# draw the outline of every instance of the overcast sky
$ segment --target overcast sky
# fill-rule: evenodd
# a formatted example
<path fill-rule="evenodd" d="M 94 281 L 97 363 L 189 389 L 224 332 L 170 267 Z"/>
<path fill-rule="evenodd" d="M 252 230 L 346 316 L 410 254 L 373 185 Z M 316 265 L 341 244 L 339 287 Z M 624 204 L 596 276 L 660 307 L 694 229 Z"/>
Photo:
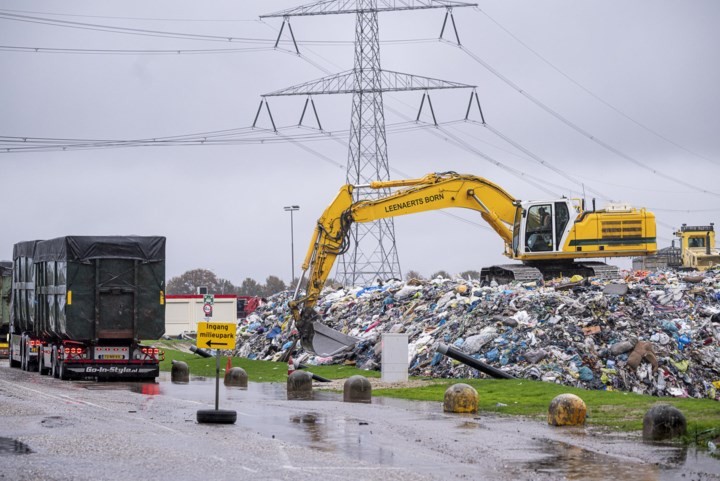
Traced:
<path fill-rule="evenodd" d="M 250 131 L 262 94 L 352 68 L 355 19 L 352 15 L 291 18 L 301 55 L 295 55 L 287 42 L 272 50 L 282 20 L 257 17 L 302 4 L 294 1 L 180 1 L 0 0 L 0 137 L 106 140 L 152 139 L 238 128 L 225 145 L 135 146 L 0 153 L 0 191 L 5 204 L 0 240 L 0 258 L 10 259 L 14 242 L 70 235 L 162 235 L 167 237 L 167 279 L 194 268 L 207 268 L 238 285 L 248 276 L 262 282 L 270 275 L 291 279 L 290 216 L 282 207 L 296 203 L 301 209 L 294 214 L 295 273 L 299 271 L 317 218 L 344 182 L 351 97 L 336 95 L 314 97 L 323 128 L 334 133 L 321 141 L 312 128 L 296 129 L 304 97 L 270 98 L 270 108 L 282 135 L 272 134 L 267 114 L 260 115 L 255 132 Z M 720 73 L 717 50 L 720 41 L 720 3 L 716 0 L 587 0 L 479 1 L 478 7 L 453 10 L 463 48 L 438 39 L 445 10 L 381 13 L 381 65 L 385 69 L 476 85 L 487 124 L 502 137 L 474 122 L 462 122 L 470 93 L 464 90 L 431 93 L 439 128 L 408 122 L 415 119 L 422 92 L 385 94 L 389 160 L 393 178 L 419 177 L 430 172 L 452 170 L 486 177 L 522 200 L 569 196 L 598 197 L 599 208 L 609 199 L 647 207 L 657 215 L 660 247 L 670 245 L 673 230 L 682 223 L 701 224 L 720 221 Z M 427 276 L 440 269 L 455 273 L 503 261 L 501 240 L 476 213 L 452 211 L 453 217 L 436 211 L 394 220 L 402 272 L 413 269 Z M 146 31 L 182 33 L 175 39 Z M 0 147 L 18 146 L 4 138 Z"/>

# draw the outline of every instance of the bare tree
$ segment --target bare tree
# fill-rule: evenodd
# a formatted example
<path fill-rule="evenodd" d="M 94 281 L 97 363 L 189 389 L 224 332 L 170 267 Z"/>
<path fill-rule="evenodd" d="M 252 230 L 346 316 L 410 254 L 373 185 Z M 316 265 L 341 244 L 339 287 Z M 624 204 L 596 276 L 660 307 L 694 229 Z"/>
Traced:
<path fill-rule="evenodd" d="M 253 279 L 248 277 L 242 283 L 238 290 L 238 294 L 244 296 L 263 296 L 263 286 L 261 285 Z"/>
<path fill-rule="evenodd" d="M 287 286 L 285 284 L 281 279 L 276 276 L 270 275 L 266 280 L 263 290 L 264 296 L 270 296 L 279 292 L 287 290 Z"/>
<path fill-rule="evenodd" d="M 458 275 L 462 278 L 466 280 L 479 280 L 481 279 L 480 272 L 479 272 L 475 270 L 469 270 L 462 272 Z"/>
<path fill-rule="evenodd" d="M 419 280 L 423 280 L 424 278 L 419 272 L 412 270 L 411 270 L 406 273 L 405 279 L 408 280 L 415 279 Z"/>
<path fill-rule="evenodd" d="M 197 293 L 197 288 L 202 286 L 207 287 L 208 293 L 215 294 L 228 294 L 235 293 L 237 289 L 231 282 L 225 279 L 218 278 L 212 271 L 205 269 L 195 269 L 186 272 L 179 276 L 170 279 L 167 284 L 167 294 L 193 294 Z"/>
<path fill-rule="evenodd" d="M 431 275 L 431 279 L 433 279 L 439 277 L 450 279 L 452 278 L 450 274 L 446 271 L 444 270 L 440 270 Z"/>

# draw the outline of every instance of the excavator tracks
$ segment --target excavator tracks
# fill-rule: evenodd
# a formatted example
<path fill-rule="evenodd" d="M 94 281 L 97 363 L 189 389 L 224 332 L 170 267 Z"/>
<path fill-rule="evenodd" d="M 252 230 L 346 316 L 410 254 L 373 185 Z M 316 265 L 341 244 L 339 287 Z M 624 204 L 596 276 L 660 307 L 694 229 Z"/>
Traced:
<path fill-rule="evenodd" d="M 503 265 L 498 265 L 482 268 L 481 273 L 481 279 L 489 281 L 494 280 L 500 284 L 504 284 L 514 281 L 528 282 L 542 280 L 543 276 L 542 272 L 537 268 L 521 264 L 507 264 Z"/>
<path fill-rule="evenodd" d="M 489 282 L 494 280 L 502 285 L 513 281 L 526 282 L 538 281 L 543 279 L 547 280 L 560 277 L 571 277 L 577 275 L 587 278 L 591 277 L 610 280 L 619 278 L 619 272 L 617 267 L 600 262 L 591 261 L 587 262 L 579 262 L 555 264 L 544 264 L 537 266 L 518 264 L 509 264 L 486 267 L 481 270 L 481 279 Z"/>
<path fill-rule="evenodd" d="M 593 277 L 610 280 L 619 278 L 619 269 L 615 266 L 606 264 L 602 262 L 578 262 L 577 265 L 586 270 L 586 272 L 591 272 L 591 274 L 584 275 L 584 277 Z"/>

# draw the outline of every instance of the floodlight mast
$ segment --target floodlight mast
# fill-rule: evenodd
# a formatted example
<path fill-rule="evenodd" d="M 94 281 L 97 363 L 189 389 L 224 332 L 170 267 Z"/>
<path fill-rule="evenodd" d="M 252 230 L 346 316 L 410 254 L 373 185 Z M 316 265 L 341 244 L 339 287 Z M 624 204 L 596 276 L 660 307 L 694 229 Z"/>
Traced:
<path fill-rule="evenodd" d="M 368 184 L 373 181 L 390 179 L 387 151 L 383 97 L 383 92 L 396 91 L 423 90 L 423 105 L 426 96 L 435 123 L 435 117 L 429 97 L 428 90 L 468 88 L 475 92 L 476 86 L 384 70 L 380 66 L 380 48 L 378 24 L 378 12 L 446 8 L 446 14 L 440 38 L 450 17 L 457 41 L 460 44 L 452 12 L 453 8 L 478 6 L 474 3 L 440 0 L 323 0 L 261 16 L 260 18 L 283 18 L 283 23 L 276 43 L 277 47 L 286 22 L 296 51 L 300 53 L 289 21 L 289 17 L 340 14 L 356 14 L 354 69 L 262 95 L 258 116 L 264 102 L 269 115 L 267 97 L 349 93 L 353 94 L 346 183 L 357 185 Z M 393 218 L 366 224 L 353 224 L 349 249 L 337 263 L 336 280 L 347 286 L 368 285 L 376 281 L 402 277 L 396 244 Z M 386 197 L 390 190 L 355 189 L 356 200 Z"/>

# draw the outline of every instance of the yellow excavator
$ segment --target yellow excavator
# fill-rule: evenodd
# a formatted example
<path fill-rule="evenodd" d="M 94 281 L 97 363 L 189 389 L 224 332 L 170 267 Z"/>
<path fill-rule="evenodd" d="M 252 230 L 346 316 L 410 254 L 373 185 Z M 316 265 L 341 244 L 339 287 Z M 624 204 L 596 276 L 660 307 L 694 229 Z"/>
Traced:
<path fill-rule="evenodd" d="M 655 215 L 645 209 L 633 208 L 626 204 L 613 204 L 601 210 L 585 210 L 583 202 L 577 199 L 562 198 L 544 201 L 520 201 L 497 185 L 482 177 L 446 172 L 430 174 L 418 179 L 378 181 L 365 185 L 345 185 L 321 216 L 302 267 L 303 273 L 289 305 L 304 349 L 325 356 L 334 355 L 353 345 L 356 340 L 321 323 L 314 307 L 337 256 L 346 252 L 349 246 L 350 227 L 353 223 L 375 221 L 379 219 L 455 207 L 475 210 L 504 241 L 504 256 L 523 263 L 492 266 L 481 269 L 481 278 L 502 283 L 514 280 L 531 281 L 576 274 L 606 278 L 617 278 L 617 268 L 601 262 L 581 260 L 594 258 L 651 255 L 657 251 Z M 360 189 L 398 189 L 389 195 L 378 199 L 353 201 L 353 191 Z M 305 294 L 300 296 L 300 287 L 309 272 Z"/>

